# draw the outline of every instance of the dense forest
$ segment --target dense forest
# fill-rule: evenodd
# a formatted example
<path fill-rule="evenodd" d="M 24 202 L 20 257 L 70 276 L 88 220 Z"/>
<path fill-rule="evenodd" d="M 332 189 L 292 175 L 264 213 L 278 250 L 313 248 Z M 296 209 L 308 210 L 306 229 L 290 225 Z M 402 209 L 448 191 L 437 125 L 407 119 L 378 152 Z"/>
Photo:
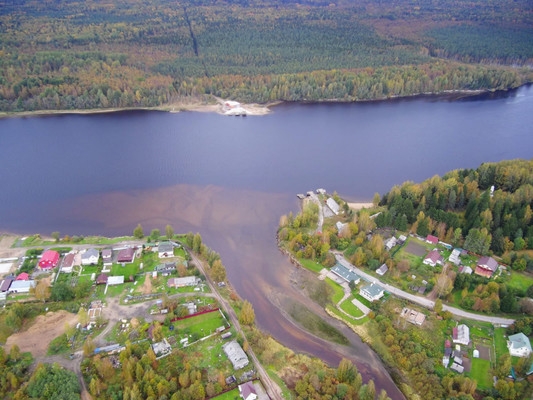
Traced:
<path fill-rule="evenodd" d="M 530 67 L 533 55 L 533 8 L 527 0 L 479 1 L 436 0 L 422 4 L 409 0 L 381 1 L 360 0 L 355 2 L 343 0 L 333 3 L 322 1 L 184 1 L 179 3 L 162 0 L 113 2 L 102 0 L 88 2 L 70 1 L 0 0 L 0 111 L 15 111 L 141 107 L 163 107 L 189 100 L 203 100 L 207 94 L 248 102 L 337 100 L 342 101 L 368 100 L 456 90 L 494 90 L 512 88 L 533 80 Z"/>
<path fill-rule="evenodd" d="M 376 218 L 376 225 L 381 226 L 394 226 L 401 230 L 405 230 L 404 226 L 413 224 L 411 230 L 423 236 L 434 234 L 444 241 L 456 245 L 462 245 L 465 249 L 481 255 L 495 254 L 500 255 L 514 251 L 533 249 L 533 160 L 514 160 L 496 163 L 485 163 L 476 169 L 455 170 L 440 177 L 436 176 L 419 184 L 408 182 L 394 188 L 381 199 L 381 204 L 387 205 L 387 211 Z M 520 270 L 528 269 L 533 271 L 533 260 L 526 255 L 520 257 L 520 261 L 514 260 L 513 267 Z"/>

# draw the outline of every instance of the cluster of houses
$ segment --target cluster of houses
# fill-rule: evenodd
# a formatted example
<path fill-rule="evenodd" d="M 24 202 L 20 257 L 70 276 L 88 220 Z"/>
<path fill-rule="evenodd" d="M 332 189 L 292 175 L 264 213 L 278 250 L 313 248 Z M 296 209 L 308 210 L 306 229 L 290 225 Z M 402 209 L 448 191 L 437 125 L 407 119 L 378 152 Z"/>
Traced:
<path fill-rule="evenodd" d="M 445 341 L 444 355 L 442 362 L 443 366 L 459 373 L 463 373 L 465 368 L 464 364 L 463 353 L 461 350 L 461 346 L 470 346 L 470 331 L 467 325 L 463 324 L 460 324 L 452 329 L 452 341 L 448 340 Z M 507 347 L 511 356 L 518 357 L 529 357 L 532 352 L 532 349 L 529 338 L 523 333 L 519 333 L 508 336 Z M 479 358 L 480 354 L 478 349 L 474 349 L 472 353 L 473 358 Z M 456 346 L 452 349 L 452 342 Z"/>
<path fill-rule="evenodd" d="M 356 285 L 360 283 L 362 278 L 351 268 L 345 266 L 339 263 L 338 263 L 329 271 L 342 280 L 340 281 L 346 283 L 354 282 Z M 376 301 L 380 299 L 384 296 L 385 291 L 382 287 L 375 283 L 368 283 L 368 284 L 361 286 L 359 290 L 359 294 L 366 299 L 371 302 Z"/>
<path fill-rule="evenodd" d="M 494 258 L 487 256 L 480 257 L 477 262 L 474 270 L 468 266 L 462 265 L 461 257 L 469 254 L 466 250 L 458 248 L 454 248 L 448 258 L 449 262 L 455 265 L 459 268 L 459 273 L 474 274 L 488 278 L 492 277 L 494 273 L 498 270 L 499 264 Z M 428 253 L 424 258 L 423 263 L 430 266 L 434 267 L 437 265 L 443 265 L 445 261 L 439 250 L 435 248 Z M 432 235 L 428 235 L 425 240 L 429 244 L 439 244 L 451 249 L 451 245 L 439 241 L 438 238 Z"/>
<path fill-rule="evenodd" d="M 113 264 L 125 264 L 134 262 L 135 258 L 139 256 L 141 249 L 129 246 L 123 246 L 121 247 L 100 249 L 92 248 L 80 250 L 73 250 L 61 257 L 60 253 L 50 249 L 43 252 L 37 264 L 37 268 L 42 272 L 51 271 L 57 268 L 59 272 L 66 273 L 72 273 L 75 267 L 98 265 L 102 259 L 104 270 L 95 279 L 95 284 L 119 284 L 124 283 L 124 276 L 112 277 L 104 272 L 110 272 L 110 269 L 105 269 Z M 28 293 L 36 284 L 34 280 L 26 273 L 22 273 L 17 276 L 7 276 L 0 283 L 0 297 L 4 297 L 9 293 Z M 170 241 L 168 242 L 162 242 L 152 250 L 157 252 L 160 259 L 174 257 L 174 248 L 180 245 Z M 170 287 L 193 286 L 198 284 L 198 277 L 186 277 L 184 278 L 175 278 L 169 284 Z M 175 263 L 165 263 L 157 266 L 154 272 L 166 276 L 176 271 L 176 267 Z"/>
<path fill-rule="evenodd" d="M 461 345 L 468 346 L 470 342 L 470 332 L 468 326 L 464 324 L 461 324 L 453 328 L 452 333 L 452 341 L 455 345 L 455 349 L 452 349 L 452 344 L 449 339 L 445 341 L 445 346 L 443 360 L 442 360 L 444 367 L 448 368 L 459 373 L 464 373 L 463 354 L 461 350 Z"/>

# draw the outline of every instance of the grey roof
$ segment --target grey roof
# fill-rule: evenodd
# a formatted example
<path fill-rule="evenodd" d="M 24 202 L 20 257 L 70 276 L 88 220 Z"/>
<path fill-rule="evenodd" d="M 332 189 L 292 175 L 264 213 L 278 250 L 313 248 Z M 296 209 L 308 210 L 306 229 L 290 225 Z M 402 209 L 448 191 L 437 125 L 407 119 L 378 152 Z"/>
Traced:
<path fill-rule="evenodd" d="M 388 268 L 386 264 L 385 263 L 381 265 L 376 271 L 377 274 L 383 276 L 388 270 Z"/>
<path fill-rule="evenodd" d="M 10 291 L 15 291 L 28 290 L 32 287 L 35 287 L 35 282 L 34 280 L 30 280 L 26 281 L 21 280 L 19 281 L 14 281 L 12 282 L 10 287 L 9 288 Z"/>
<path fill-rule="evenodd" d="M 87 259 L 91 259 L 89 258 L 95 257 L 99 258 L 99 251 L 96 249 L 92 248 L 87 250 L 82 254 L 82 259 L 86 260 Z"/>
<path fill-rule="evenodd" d="M 6 277 L 0 286 L 0 292 L 4 292 L 8 291 L 9 288 L 11 284 L 14 280 L 14 278 L 10 277 Z"/>
<path fill-rule="evenodd" d="M 234 340 L 223 345 L 223 349 L 225 353 L 233 365 L 234 369 L 240 369 L 246 366 L 249 362 L 248 358 L 246 354 L 237 341 Z"/>
<path fill-rule="evenodd" d="M 158 248 L 158 252 L 171 253 L 173 252 L 174 246 L 169 242 L 160 242 Z"/>
<path fill-rule="evenodd" d="M 176 270 L 176 264 L 174 263 L 162 263 L 164 264 L 160 264 L 155 267 L 155 271 L 160 272 L 166 271 L 169 272 Z"/>
<path fill-rule="evenodd" d="M 376 284 L 372 283 L 370 284 L 365 286 L 360 290 L 366 292 L 369 296 L 374 297 L 378 296 L 385 290 L 380 286 Z"/>
<path fill-rule="evenodd" d="M 332 269 L 331 267 L 331 271 L 340 277 L 348 282 L 353 281 L 357 283 L 360 279 L 360 276 L 355 273 L 343 265 L 339 263 L 337 263 Z"/>

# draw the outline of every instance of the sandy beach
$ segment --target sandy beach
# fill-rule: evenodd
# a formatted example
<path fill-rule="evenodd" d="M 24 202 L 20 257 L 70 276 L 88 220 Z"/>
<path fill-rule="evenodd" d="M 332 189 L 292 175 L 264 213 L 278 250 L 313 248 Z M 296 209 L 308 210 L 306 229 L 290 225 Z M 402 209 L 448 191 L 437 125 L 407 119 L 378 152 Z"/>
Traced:
<path fill-rule="evenodd" d="M 354 202 L 356 203 L 348 203 L 348 205 L 351 209 L 355 210 L 359 210 L 365 208 L 370 208 L 374 207 L 373 204 L 374 203 Z"/>
<path fill-rule="evenodd" d="M 175 113 L 189 111 L 209 113 L 214 113 L 226 115 L 226 111 L 224 108 L 224 103 L 232 100 L 218 98 L 212 95 L 211 97 L 202 99 L 198 98 L 184 99 L 180 101 L 167 104 L 156 107 L 109 108 L 107 109 L 86 109 L 64 110 L 46 110 L 28 111 L 8 113 L 4 112 L 0 112 L 0 118 L 10 118 L 53 115 L 68 114 L 91 114 L 108 113 L 130 111 L 158 111 Z M 269 108 L 282 102 L 272 102 L 274 103 L 262 104 L 253 103 L 249 104 L 240 103 L 240 107 L 245 111 L 247 116 L 259 116 L 268 114 L 272 111 Z"/>

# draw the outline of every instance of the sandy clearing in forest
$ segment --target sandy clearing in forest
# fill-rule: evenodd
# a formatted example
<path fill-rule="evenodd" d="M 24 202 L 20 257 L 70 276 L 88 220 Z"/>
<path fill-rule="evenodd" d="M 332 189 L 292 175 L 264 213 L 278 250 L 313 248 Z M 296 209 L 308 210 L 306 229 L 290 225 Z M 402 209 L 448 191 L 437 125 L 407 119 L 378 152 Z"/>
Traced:
<path fill-rule="evenodd" d="M 55 312 L 48 312 L 47 314 L 38 316 L 30 327 L 23 331 L 9 336 L 6 342 L 6 350 L 8 353 L 12 345 L 17 344 L 22 352 L 31 352 L 34 358 L 45 356 L 50 342 L 55 338 L 59 336 L 65 332 L 65 325 L 73 326 L 77 321 L 77 315 L 63 310 Z"/>

